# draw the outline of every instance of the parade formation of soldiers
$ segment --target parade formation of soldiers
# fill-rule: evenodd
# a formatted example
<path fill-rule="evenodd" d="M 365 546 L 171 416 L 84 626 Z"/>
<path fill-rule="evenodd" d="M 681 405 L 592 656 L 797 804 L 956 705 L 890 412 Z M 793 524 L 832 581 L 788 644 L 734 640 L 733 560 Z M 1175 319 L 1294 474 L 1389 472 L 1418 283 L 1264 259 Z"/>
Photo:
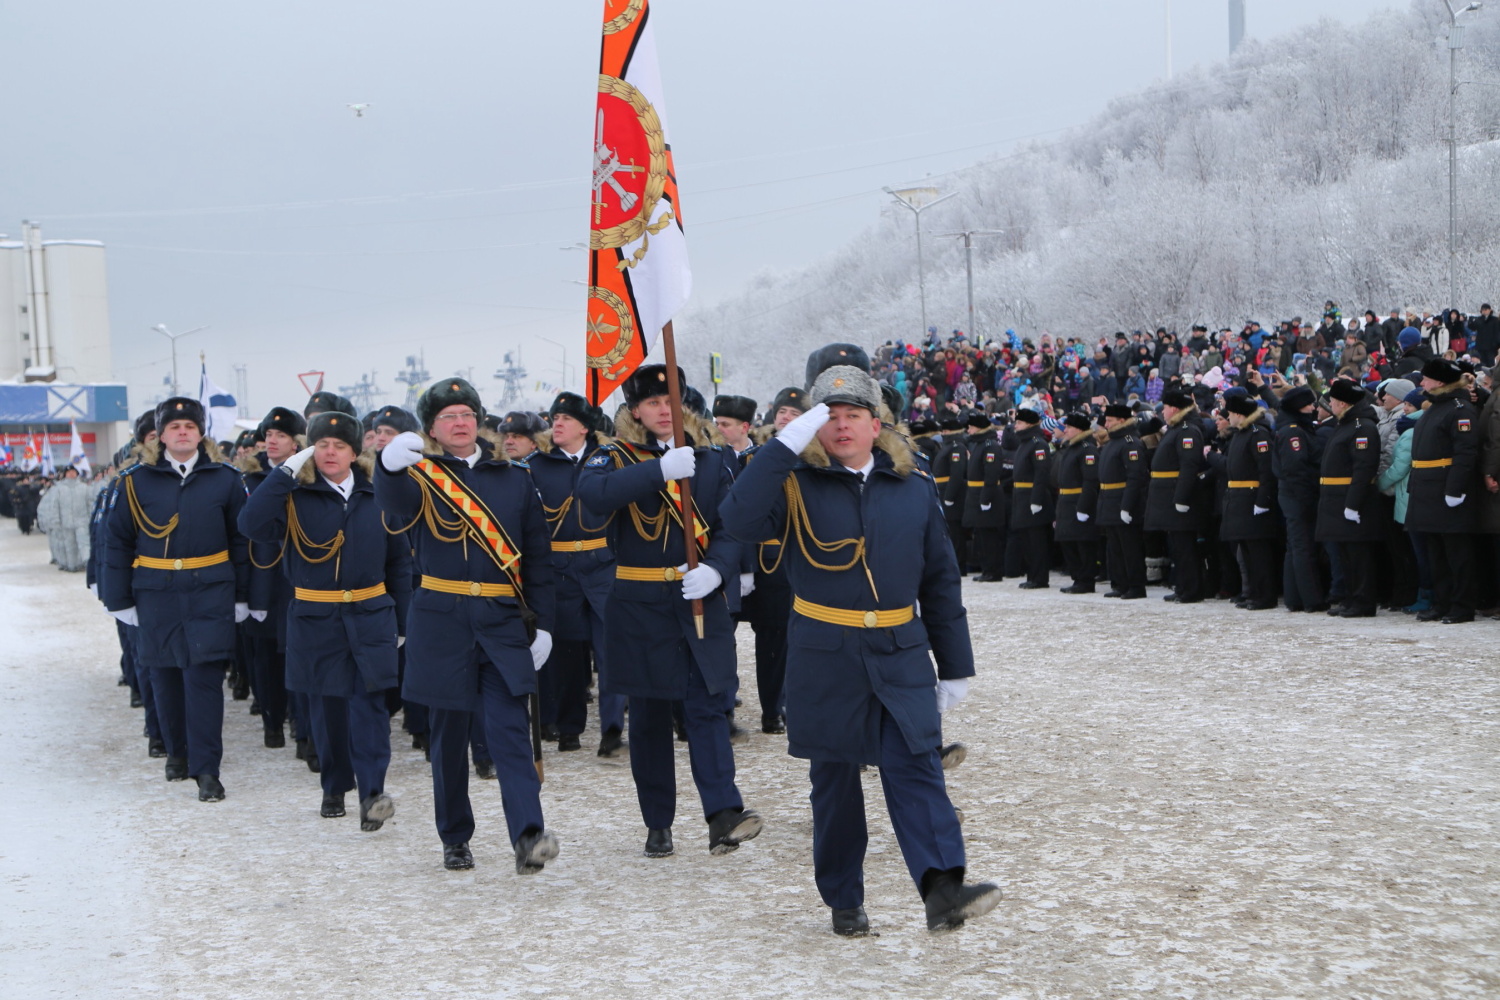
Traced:
<path fill-rule="evenodd" d="M 118 626 L 123 679 L 145 716 L 146 747 L 172 781 L 194 781 L 200 802 L 223 800 L 224 688 L 259 714 L 266 748 L 284 748 L 289 725 L 299 757 L 320 778 L 322 817 L 343 817 L 355 792 L 361 831 L 378 832 L 397 808 L 385 789 L 394 716 L 430 761 L 437 832 L 447 870 L 474 868 L 470 771 L 497 780 L 517 874 L 541 873 L 560 849 L 541 807 L 542 743 L 578 752 L 591 702 L 598 714 L 600 757 L 628 755 L 649 858 L 677 853 L 676 743 L 685 742 L 709 853 L 725 856 L 755 838 L 769 821 L 744 801 L 736 781 L 735 745 L 749 736 L 734 720 L 739 682 L 734 634 L 740 620 L 754 630 L 762 732 L 786 735 L 790 754 L 810 761 L 814 878 L 838 935 L 869 934 L 862 884 L 867 831 L 860 774 L 877 768 L 898 843 L 932 931 L 956 928 L 999 903 L 998 886 L 967 880 L 960 814 L 947 795 L 943 771 L 964 760 L 962 743 L 943 743 L 941 714 L 964 699 L 975 669 L 955 543 L 928 457 L 901 427 L 861 348 L 833 344 L 810 357 L 804 385 L 781 390 L 758 428 L 756 400 L 722 395 L 709 405 L 680 372 L 649 364 L 630 375 L 614 416 L 565 391 L 541 414 L 488 415 L 472 385 L 456 376 L 429 385 L 412 413 L 391 405 L 361 417 L 341 396 L 317 392 L 301 411 L 277 406 L 235 442 L 210 441 L 199 402 L 175 396 L 140 417 L 117 474 L 94 508 L 88 582 Z"/>

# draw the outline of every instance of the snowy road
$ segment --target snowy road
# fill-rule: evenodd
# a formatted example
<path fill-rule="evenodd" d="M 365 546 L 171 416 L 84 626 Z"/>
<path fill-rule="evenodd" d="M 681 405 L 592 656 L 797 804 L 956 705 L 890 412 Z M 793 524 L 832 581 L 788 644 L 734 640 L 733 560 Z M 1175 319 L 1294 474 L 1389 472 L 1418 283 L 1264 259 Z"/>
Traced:
<path fill-rule="evenodd" d="M 971 874 L 1000 880 L 1008 897 L 993 914 L 952 935 L 929 936 L 884 815 L 874 774 L 866 785 L 873 820 L 866 903 L 878 938 L 836 939 L 812 882 L 805 765 L 784 755 L 784 739 L 756 734 L 737 754 L 742 792 L 768 819 L 765 834 L 733 855 L 710 858 L 681 750 L 676 858 L 647 861 L 627 763 L 595 758 L 596 731 L 585 734 L 583 753 L 548 753 L 544 805 L 563 854 L 537 878 L 514 876 L 496 787 L 476 781 L 476 871 L 445 873 L 432 823 L 429 772 L 400 733 L 389 783 L 398 814 L 379 834 L 360 834 L 357 819 L 321 820 L 316 780 L 288 750 L 262 749 L 258 723 L 236 702 L 226 714 L 225 803 L 199 805 L 192 783 L 166 784 L 117 678 L 114 628 L 75 577 L 48 567 L 45 538 L 22 538 L 6 520 L 0 532 L 0 997 L 278 997 L 991 997 L 998 998 L 1493 997 L 1500 994 L 1500 724 L 1495 623 L 1422 627 L 1403 616 L 1353 621 L 1225 608 L 1134 602 L 1017 591 L 1013 583 L 966 585 L 982 675 L 946 728 L 970 746 L 969 762 L 949 777 L 955 801 L 966 810 Z M 741 643 L 746 722 L 758 720 L 751 659 Z"/>

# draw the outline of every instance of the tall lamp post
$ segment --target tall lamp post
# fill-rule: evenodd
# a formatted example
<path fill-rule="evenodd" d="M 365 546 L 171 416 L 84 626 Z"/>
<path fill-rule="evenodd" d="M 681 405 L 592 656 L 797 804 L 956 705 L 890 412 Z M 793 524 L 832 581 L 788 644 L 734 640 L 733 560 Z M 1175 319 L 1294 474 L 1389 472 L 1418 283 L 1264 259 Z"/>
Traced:
<path fill-rule="evenodd" d="M 557 347 L 562 351 L 562 377 L 565 384 L 571 386 L 570 379 L 570 368 L 567 358 L 568 351 L 566 345 L 555 340 L 537 335 L 532 335 L 533 339 L 544 341 Z"/>
<path fill-rule="evenodd" d="M 979 341 L 975 322 L 974 303 L 974 291 L 972 265 L 973 238 L 977 236 L 1002 236 L 1005 230 L 965 230 L 957 232 L 940 234 L 945 237 L 962 238 L 965 255 L 967 287 L 968 325 L 967 332 L 977 345 Z"/>
<path fill-rule="evenodd" d="M 1462 7 L 1455 7 L 1450 0 L 1444 0 L 1445 7 L 1450 15 L 1450 29 L 1448 37 L 1448 45 L 1450 56 L 1449 121 L 1450 130 L 1449 141 L 1449 297 L 1448 308 L 1455 309 L 1459 307 L 1456 284 L 1456 262 L 1458 235 L 1457 212 L 1456 107 L 1456 55 L 1462 44 L 1463 29 L 1457 20 L 1463 14 L 1480 10 L 1482 6 L 1481 0 L 1476 0 Z"/>
<path fill-rule="evenodd" d="M 179 395 L 179 389 L 176 344 L 180 338 L 208 329 L 207 325 L 176 334 L 171 333 L 164 324 L 157 324 L 151 329 L 165 336 L 171 341 L 172 349 L 172 396 Z"/>
<path fill-rule="evenodd" d="M 908 197 L 909 192 L 900 192 L 885 186 L 883 191 L 891 196 L 895 201 L 913 212 L 916 220 L 916 240 L 920 299 L 921 305 L 921 332 L 924 337 L 928 327 L 925 294 L 925 280 L 921 232 L 921 213 L 940 203 L 956 196 L 956 192 L 941 196 L 931 201 L 919 204 L 914 198 Z"/>

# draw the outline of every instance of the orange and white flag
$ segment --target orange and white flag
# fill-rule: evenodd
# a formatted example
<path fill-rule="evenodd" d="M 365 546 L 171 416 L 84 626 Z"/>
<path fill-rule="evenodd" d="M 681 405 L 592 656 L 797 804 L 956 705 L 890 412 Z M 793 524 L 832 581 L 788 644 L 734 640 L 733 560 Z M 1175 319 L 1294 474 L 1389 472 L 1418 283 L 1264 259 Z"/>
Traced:
<path fill-rule="evenodd" d="M 590 214 L 590 266 L 586 335 L 588 365 L 587 396 L 597 406 L 642 364 L 666 324 L 689 297 L 692 285 L 671 146 L 668 140 L 665 110 L 648 0 L 606 0 L 594 130 L 594 152 Z"/>

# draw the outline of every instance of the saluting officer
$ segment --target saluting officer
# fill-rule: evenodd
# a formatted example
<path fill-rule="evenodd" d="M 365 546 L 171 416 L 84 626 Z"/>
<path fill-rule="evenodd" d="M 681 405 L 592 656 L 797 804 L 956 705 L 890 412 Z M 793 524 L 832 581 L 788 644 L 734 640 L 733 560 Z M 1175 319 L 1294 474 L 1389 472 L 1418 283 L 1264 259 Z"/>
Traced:
<path fill-rule="evenodd" d="M 397 650 L 411 592 L 411 556 L 406 537 L 386 532 L 373 494 L 373 452 L 360 456 L 364 432 L 360 422 L 341 412 L 316 414 L 305 430 L 309 445 L 278 465 L 251 495 L 240 515 L 240 527 L 249 538 L 277 547 L 283 553 L 281 570 L 293 592 L 286 625 L 286 686 L 307 696 L 315 744 L 321 750 L 322 817 L 344 817 L 346 792 L 357 789 L 362 831 L 377 831 L 395 810 L 384 786 L 390 759 L 390 720 L 384 692 L 398 683 Z"/>
<path fill-rule="evenodd" d="M 662 858 L 674 853 L 671 831 L 676 805 L 672 702 L 681 701 L 693 776 L 708 826 L 710 853 L 725 854 L 760 832 L 763 820 L 744 805 L 738 788 L 724 699 L 735 680 L 736 663 L 731 615 L 739 609 L 741 545 L 721 531 L 718 510 L 732 483 L 729 471 L 712 447 L 706 422 L 686 409 L 683 416 L 690 445 L 672 448 L 673 420 L 665 366 L 643 365 L 624 382 L 625 405 L 616 414 L 616 440 L 587 461 L 577 492 L 589 515 L 608 518 L 610 546 L 616 557 L 615 582 L 605 615 L 611 650 L 605 691 L 628 696 L 631 769 L 647 834 L 645 854 Z M 687 570 L 681 494 L 676 481 L 690 480 L 700 556 L 697 568 Z M 699 638 L 690 601 L 702 600 L 704 638 Z"/>
<path fill-rule="evenodd" d="M 200 802 L 224 799 L 221 775 L 224 676 L 235 649 L 235 625 L 248 617 L 249 566 L 246 541 L 236 524 L 247 495 L 240 473 L 224 462 L 216 443 L 205 438 L 204 408 L 194 398 L 172 397 L 157 406 L 155 420 L 159 440 L 143 449 L 142 462 L 123 473 L 110 515 L 103 585 L 105 606 L 117 619 L 140 627 L 139 663 L 152 671 L 152 687 L 167 752 L 165 771 L 167 780 L 197 779 Z"/>
<path fill-rule="evenodd" d="M 1407 529 L 1422 534 L 1434 585 L 1433 607 L 1416 615 L 1419 621 L 1441 620 L 1444 624 L 1473 622 L 1477 588 L 1471 535 L 1477 527 L 1478 495 L 1478 412 L 1468 398 L 1461 369 L 1452 362 L 1439 358 L 1424 365 L 1421 384 L 1431 404 L 1412 430 Z"/>
<path fill-rule="evenodd" d="M 787 695 L 789 753 L 811 760 L 814 878 L 839 935 L 862 935 L 870 929 L 863 907 L 863 863 L 867 840 L 860 765 L 878 765 L 892 824 L 912 878 L 924 899 L 929 929 L 951 928 L 994 908 L 1000 892 L 993 884 L 964 886 L 965 858 L 959 822 L 945 789 L 940 758 L 940 711 L 961 701 L 974 667 L 957 563 L 930 486 L 909 445 L 879 422 L 880 392 L 870 375 L 850 365 L 824 370 L 811 390 L 816 405 L 765 446 L 738 481 L 725 508 L 726 526 L 747 543 L 779 538 L 795 598 L 789 636 Z M 936 677 L 928 649 L 937 654 Z"/>
<path fill-rule="evenodd" d="M 1278 484 L 1278 501 L 1286 526 L 1286 550 L 1283 565 L 1283 597 L 1287 610 L 1293 612 L 1315 612 L 1328 610 L 1315 541 L 1320 517 L 1319 482 L 1324 442 L 1318 431 L 1314 411 L 1316 396 L 1306 385 L 1289 389 L 1280 399 L 1273 468 Z"/>
<path fill-rule="evenodd" d="M 607 647 L 604 614 L 614 577 L 614 558 L 608 546 L 607 519 L 587 516 L 576 490 L 584 463 L 598 451 L 597 412 L 581 395 L 563 391 L 548 408 L 551 430 L 536 436 L 537 449 L 526 462 L 541 498 L 548 523 L 557 594 L 553 652 L 539 675 L 545 691 L 550 684 L 552 695 L 543 702 L 543 718 L 558 725 L 558 751 L 578 750 L 587 719 L 587 694 L 591 676 L 590 655 L 601 680 L 599 702 L 601 741 L 596 754 L 602 757 L 615 757 L 623 746 L 624 697 L 602 693 L 608 673 Z M 555 708 L 549 716 L 548 702 Z"/>
<path fill-rule="evenodd" d="M 482 708 L 487 746 L 496 768 L 518 875 L 539 872 L 558 852 L 557 838 L 544 827 L 538 770 L 534 766 L 527 700 L 538 689 L 535 674 L 549 656 L 554 616 L 554 577 L 548 531 L 541 503 L 526 468 L 513 465 L 497 446 L 478 437 L 483 410 L 477 391 L 465 380 L 454 376 L 432 384 L 418 400 L 418 416 L 425 433 L 399 433 L 381 452 L 374 492 L 389 531 L 410 532 L 420 579 L 407 616 L 408 655 L 403 697 L 428 706 L 436 820 L 448 870 L 472 868 L 473 813 L 468 794 L 467 752 L 472 714 Z"/>
<path fill-rule="evenodd" d="M 1243 600 L 1239 606 L 1246 610 L 1264 610 L 1276 607 L 1275 574 L 1275 548 L 1277 525 L 1274 514 L 1276 483 L 1273 471 L 1272 434 L 1264 419 L 1267 412 L 1247 394 L 1234 393 L 1224 401 L 1232 430 L 1225 460 L 1226 499 L 1220 534 L 1221 541 L 1237 543 L 1246 571 Z"/>
<path fill-rule="evenodd" d="M 1047 589 L 1050 585 L 1051 550 L 1049 532 L 1055 513 L 1055 503 L 1051 485 L 1050 448 L 1041 428 L 1041 414 L 1034 409 L 1024 408 L 1016 411 L 1017 447 L 1014 458 L 1011 527 L 1019 539 L 1027 579 L 1019 585 L 1019 589 Z"/>
<path fill-rule="evenodd" d="M 1052 463 L 1052 483 L 1056 492 L 1055 537 L 1061 548 L 1072 583 L 1059 591 L 1068 594 L 1094 594 L 1097 573 L 1099 529 L 1095 519 L 1098 505 L 1099 485 L 1098 455 L 1091 422 L 1085 414 L 1073 413 L 1064 418 L 1063 438 Z"/>
<path fill-rule="evenodd" d="M 1323 451 L 1320 470 L 1316 541 L 1337 546 L 1345 583 L 1345 599 L 1338 609 L 1330 609 L 1329 614 L 1347 618 L 1374 617 L 1377 613 L 1377 574 L 1374 556 L 1375 546 L 1384 536 L 1384 499 L 1375 484 L 1380 462 L 1379 424 L 1370 395 L 1352 379 L 1337 379 L 1329 385 L 1330 407 L 1338 422 Z"/>
<path fill-rule="evenodd" d="M 1137 433 L 1138 426 L 1134 411 L 1126 405 L 1112 404 L 1106 406 L 1103 419 L 1108 438 L 1099 451 L 1099 496 L 1096 519 L 1103 533 L 1106 547 L 1106 567 L 1112 587 L 1103 596 L 1130 600 L 1146 598 L 1146 576 L 1143 533 L 1145 502 L 1150 479 L 1145 447 Z"/>
<path fill-rule="evenodd" d="M 1199 411 L 1190 394 L 1170 388 L 1161 395 L 1167 428 L 1151 459 L 1151 479 L 1147 498 L 1145 530 L 1165 532 L 1173 565 L 1173 592 L 1163 598 L 1169 602 L 1194 603 L 1202 600 L 1202 567 L 1196 541 L 1207 524 L 1210 501 L 1199 487 L 1199 480 L 1208 467 L 1204 451 L 1207 442 L 1198 419 Z"/>

